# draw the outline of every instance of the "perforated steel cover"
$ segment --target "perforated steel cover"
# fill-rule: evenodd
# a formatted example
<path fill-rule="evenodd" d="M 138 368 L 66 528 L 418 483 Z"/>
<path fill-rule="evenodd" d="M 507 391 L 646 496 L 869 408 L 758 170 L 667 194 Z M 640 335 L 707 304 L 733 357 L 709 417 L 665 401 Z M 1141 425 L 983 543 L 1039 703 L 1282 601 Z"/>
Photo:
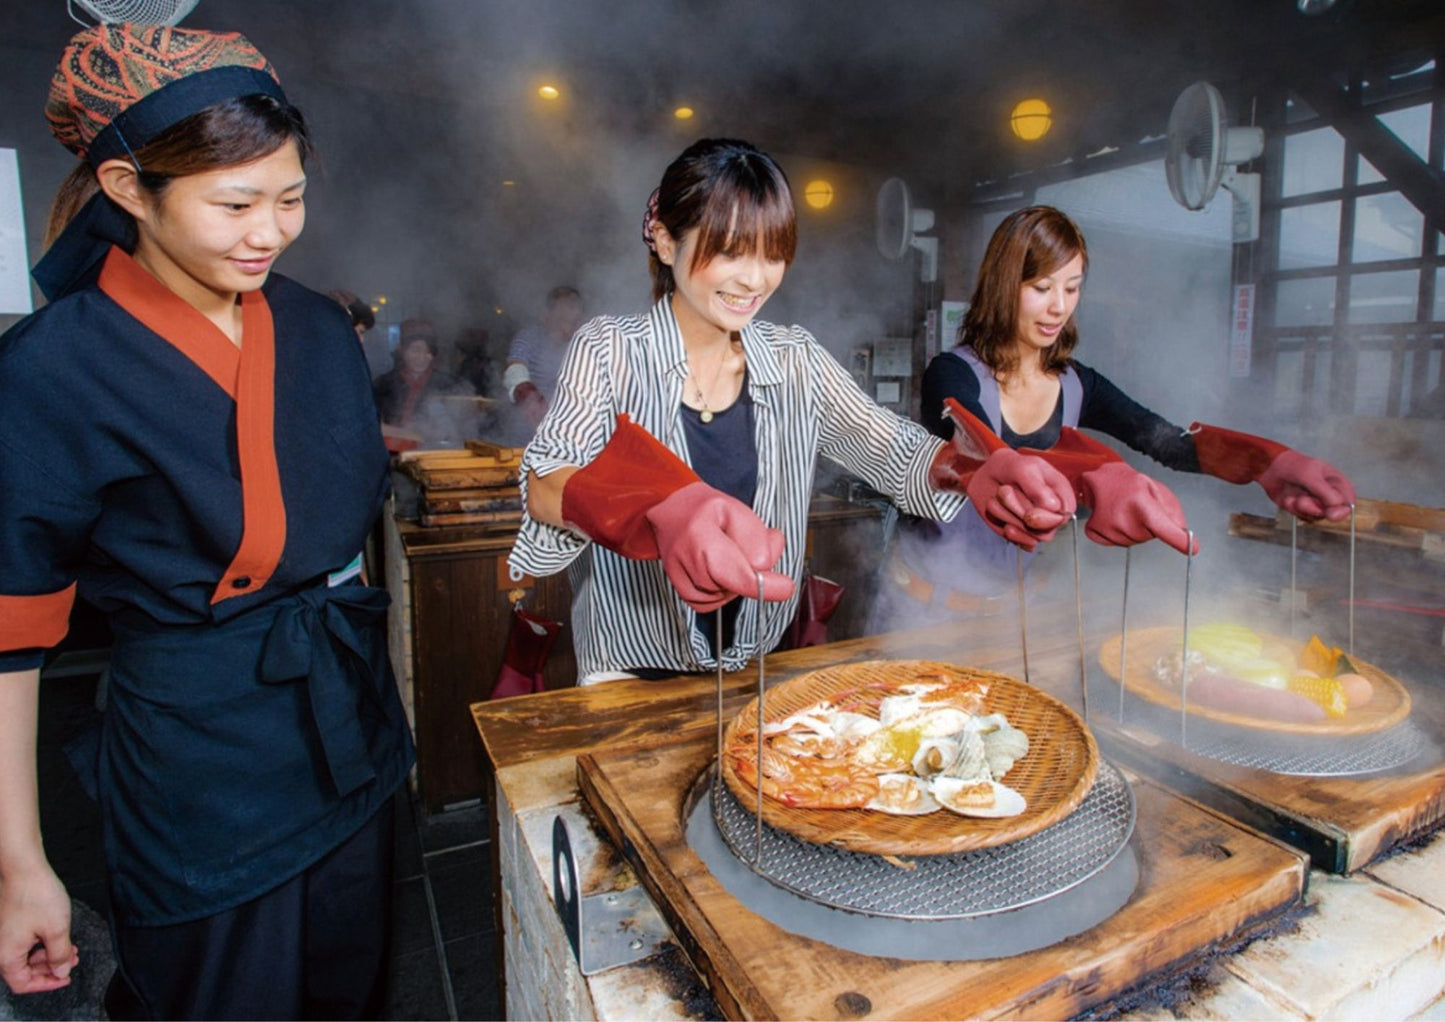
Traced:
<path fill-rule="evenodd" d="M 1411 721 L 1406 721 L 1384 731 L 1325 742 L 1313 736 L 1301 739 L 1288 736 L 1192 730 L 1187 732 L 1187 748 L 1192 753 L 1224 762 L 1288 775 L 1322 777 L 1363 775 L 1396 769 L 1426 755 L 1434 747 L 1425 732 Z"/>
<path fill-rule="evenodd" d="M 1132 789 L 1115 767 L 1101 760 L 1095 784 L 1080 806 L 1062 821 L 1034 835 L 1015 842 L 959 855 L 915 857 L 901 866 L 890 859 L 807 842 L 763 824 L 760 861 L 756 861 L 756 818 L 724 786 L 713 785 L 717 826 L 726 845 L 741 862 L 773 884 L 806 899 L 851 912 L 908 919 L 959 919 L 1009 911 L 1051 898 L 1087 880 L 1106 867 L 1127 844 L 1134 825 L 1136 809 Z"/>

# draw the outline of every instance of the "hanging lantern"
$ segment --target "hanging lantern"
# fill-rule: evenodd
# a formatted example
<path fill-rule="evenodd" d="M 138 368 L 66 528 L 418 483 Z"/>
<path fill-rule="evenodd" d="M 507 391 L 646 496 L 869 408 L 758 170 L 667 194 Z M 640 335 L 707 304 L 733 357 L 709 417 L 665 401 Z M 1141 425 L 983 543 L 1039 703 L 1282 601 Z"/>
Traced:
<path fill-rule="evenodd" d="M 1019 138 L 1026 141 L 1036 141 L 1048 133 L 1052 125 L 1052 109 L 1043 99 L 1032 98 L 1023 100 L 1013 108 L 1010 119 L 1012 131 Z"/>

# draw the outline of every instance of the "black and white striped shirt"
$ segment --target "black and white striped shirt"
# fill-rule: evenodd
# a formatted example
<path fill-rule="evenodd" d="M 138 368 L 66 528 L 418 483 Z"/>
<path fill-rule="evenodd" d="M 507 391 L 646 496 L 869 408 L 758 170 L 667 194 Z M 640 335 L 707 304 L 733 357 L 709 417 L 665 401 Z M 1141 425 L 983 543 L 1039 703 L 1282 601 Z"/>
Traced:
<path fill-rule="evenodd" d="M 808 513 L 816 455 L 825 455 L 891 498 L 904 512 L 951 521 L 965 502 L 961 494 L 935 492 L 927 485 L 929 465 L 942 442 L 917 425 L 877 406 L 805 329 L 754 321 L 741 332 L 753 405 L 759 477 L 753 509 L 765 523 L 782 531 L 787 545 L 778 570 L 798 580 L 802 574 Z M 617 414 L 624 413 L 690 464 L 680 411 L 687 370 L 686 351 L 668 299 L 661 300 L 644 316 L 596 318 L 583 326 L 571 343 L 550 409 L 527 448 L 522 462 L 524 495 L 527 470 L 543 476 L 562 467 L 588 465 L 613 434 Z M 568 530 L 539 523 L 527 515 L 509 558 L 512 569 L 541 577 L 569 567 L 573 596 L 573 635 L 580 677 L 637 667 L 697 671 L 717 666 L 694 624 L 695 614 L 672 589 L 659 562 L 628 560 Z M 738 618 L 734 643 L 722 653 L 724 669 L 739 670 L 757 650 L 760 632 L 765 650 L 774 647 L 794 615 L 796 596 L 788 602 L 762 605 L 746 599 Z"/>

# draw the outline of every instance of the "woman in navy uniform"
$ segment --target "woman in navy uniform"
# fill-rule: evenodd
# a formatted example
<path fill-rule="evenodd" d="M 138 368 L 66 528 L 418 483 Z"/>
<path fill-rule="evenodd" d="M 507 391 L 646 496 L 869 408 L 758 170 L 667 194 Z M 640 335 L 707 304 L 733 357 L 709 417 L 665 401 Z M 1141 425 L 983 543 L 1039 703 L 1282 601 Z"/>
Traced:
<path fill-rule="evenodd" d="M 364 360 L 344 311 L 329 299 L 269 271 L 303 226 L 307 129 L 265 60 L 241 35 L 117 24 L 85 30 L 72 38 L 54 78 L 46 114 L 57 137 L 82 158 L 52 210 L 52 245 L 34 273 L 50 304 L 0 337 L 0 975 L 19 994 L 63 986 L 78 958 L 69 938 L 69 902 L 40 845 L 34 757 L 39 665 L 62 636 L 76 593 L 106 612 L 114 633 L 109 689 L 96 763 L 118 968 L 106 1000 L 111 1017 L 359 1017 L 379 1012 L 385 972 L 392 797 L 412 764 L 411 741 L 384 648 L 385 593 L 358 582 L 359 552 L 387 492 L 387 464 Z"/>

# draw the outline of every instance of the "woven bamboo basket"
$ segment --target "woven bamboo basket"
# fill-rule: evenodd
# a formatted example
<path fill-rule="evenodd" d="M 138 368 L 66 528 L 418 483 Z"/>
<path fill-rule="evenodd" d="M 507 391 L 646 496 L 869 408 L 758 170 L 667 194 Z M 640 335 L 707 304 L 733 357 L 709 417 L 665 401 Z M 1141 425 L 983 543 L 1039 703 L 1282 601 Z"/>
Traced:
<path fill-rule="evenodd" d="M 835 701 L 866 688 L 874 695 L 892 693 L 926 673 L 944 671 L 956 677 L 982 679 L 989 683 L 984 712 L 1002 713 L 1029 736 L 1030 751 L 1014 765 L 1002 781 L 1025 797 L 1027 807 L 1021 815 L 1003 818 L 968 818 L 943 809 L 923 816 L 898 816 L 868 809 L 806 809 L 786 806 L 764 796 L 762 816 L 766 823 L 809 842 L 827 844 L 853 851 L 896 856 L 956 854 L 1017 841 L 1062 820 L 1078 806 L 1093 785 L 1098 765 L 1098 750 L 1092 735 L 1077 714 L 1061 701 L 1012 677 L 998 673 L 928 661 L 869 661 L 820 669 L 779 684 L 765 695 L 765 721 L 774 722 L 824 700 Z M 755 697 L 727 727 L 724 738 L 726 748 L 756 732 L 757 702 Z M 756 789 L 737 776 L 724 756 L 723 775 L 730 789 L 750 812 L 756 809 Z"/>
<path fill-rule="evenodd" d="M 1371 733 L 1395 726 L 1409 716 L 1412 697 L 1401 682 L 1373 665 L 1351 655 L 1350 660 L 1374 686 L 1374 696 L 1363 706 L 1347 711 L 1344 716 L 1317 722 L 1285 722 L 1192 704 L 1187 707 L 1189 715 L 1224 724 L 1285 733 L 1336 737 Z M 1159 681 L 1155 674 L 1155 663 L 1163 656 L 1179 652 L 1183 631 L 1177 627 L 1161 626 L 1128 631 L 1125 687 L 1145 700 L 1175 711 L 1180 707 L 1180 692 Z M 1120 678 L 1121 636 L 1115 636 L 1101 645 L 1099 663 L 1116 682 Z M 1288 663 L 1303 645 L 1278 636 L 1262 634 L 1267 653 Z"/>

